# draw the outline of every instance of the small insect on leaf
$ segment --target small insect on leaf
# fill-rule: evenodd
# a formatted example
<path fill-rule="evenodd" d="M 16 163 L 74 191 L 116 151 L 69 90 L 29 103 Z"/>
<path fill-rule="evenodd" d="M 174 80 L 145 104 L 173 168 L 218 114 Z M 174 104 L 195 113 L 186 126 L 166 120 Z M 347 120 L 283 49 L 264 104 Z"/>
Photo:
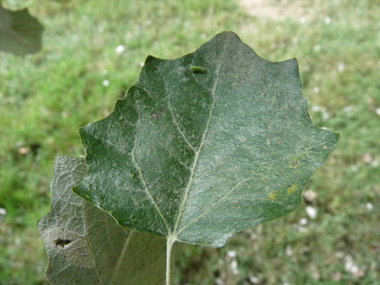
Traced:
<path fill-rule="evenodd" d="M 191 71 L 194 73 L 206 73 L 207 71 L 205 68 L 196 66 L 190 66 Z"/>

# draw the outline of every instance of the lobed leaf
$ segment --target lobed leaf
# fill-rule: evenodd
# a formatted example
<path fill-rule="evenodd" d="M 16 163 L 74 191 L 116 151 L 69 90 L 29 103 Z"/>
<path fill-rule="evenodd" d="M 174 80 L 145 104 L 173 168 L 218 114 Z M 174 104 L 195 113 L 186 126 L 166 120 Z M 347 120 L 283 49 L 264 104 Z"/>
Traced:
<path fill-rule="evenodd" d="M 309 116 L 306 101 L 302 96 L 297 61 L 293 59 L 282 62 L 270 62 L 261 58 L 232 32 L 222 32 L 194 52 L 173 60 L 164 60 L 149 56 L 135 85 L 130 88 L 124 98 L 117 102 L 114 110 L 107 118 L 83 127 L 80 132 L 86 154 L 87 172 L 82 182 L 72 190 L 78 195 L 109 213 L 124 227 L 152 233 L 172 240 L 216 246 L 222 246 L 230 236 L 237 232 L 283 216 L 297 208 L 301 203 L 302 191 L 310 176 L 324 161 L 337 144 L 339 135 L 316 127 Z"/>

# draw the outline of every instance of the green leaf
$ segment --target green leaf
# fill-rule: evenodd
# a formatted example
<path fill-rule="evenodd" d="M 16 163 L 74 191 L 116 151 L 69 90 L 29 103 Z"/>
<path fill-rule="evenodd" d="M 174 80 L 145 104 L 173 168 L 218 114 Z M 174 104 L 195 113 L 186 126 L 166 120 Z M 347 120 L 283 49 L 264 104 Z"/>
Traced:
<path fill-rule="evenodd" d="M 339 135 L 316 127 L 309 116 L 306 101 L 302 96 L 297 61 L 293 59 L 282 62 L 270 62 L 261 58 L 232 32 L 222 32 L 194 52 L 173 60 L 164 60 L 149 56 L 135 85 L 130 88 L 124 98 L 117 102 L 114 110 L 107 118 L 83 127 L 80 132 L 85 151 L 88 168 L 85 178 L 74 190 L 78 195 L 111 214 L 122 226 L 167 237 L 170 245 L 173 241 L 222 246 L 230 236 L 237 232 L 283 216 L 297 208 L 301 203 L 302 191 L 310 176 L 324 161 L 337 144 Z"/>
<path fill-rule="evenodd" d="M 43 27 L 38 20 L 30 15 L 27 9 L 13 12 L 5 9 L 0 6 L 0 50 L 13 53 L 17 55 L 24 55 L 39 52 L 42 45 L 42 37 Z"/>
<path fill-rule="evenodd" d="M 32 5 L 35 0 L 2 0 L 0 2 L 3 6 L 5 8 L 14 11 L 24 9 Z"/>
<path fill-rule="evenodd" d="M 111 216 L 75 195 L 70 189 L 79 183 L 85 175 L 86 167 L 84 160 L 65 156 L 56 157 L 54 168 L 54 174 L 51 186 L 52 204 L 50 212 L 38 222 L 38 228 L 43 239 L 48 254 L 49 264 L 46 273 L 47 278 L 55 284 L 161 284 L 165 279 L 166 239 L 149 234 L 128 230 L 119 226 Z M 179 248 L 176 248 L 176 256 L 179 252 Z"/>

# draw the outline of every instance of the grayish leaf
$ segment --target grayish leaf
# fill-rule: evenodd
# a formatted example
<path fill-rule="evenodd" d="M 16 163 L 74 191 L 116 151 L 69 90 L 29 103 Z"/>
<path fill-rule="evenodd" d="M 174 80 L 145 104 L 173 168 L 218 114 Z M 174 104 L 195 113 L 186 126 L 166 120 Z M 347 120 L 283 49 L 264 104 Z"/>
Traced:
<path fill-rule="evenodd" d="M 161 284 L 165 281 L 166 240 L 151 234 L 128 230 L 119 226 L 111 216 L 75 195 L 70 189 L 81 181 L 86 172 L 86 165 L 83 159 L 61 156 L 56 158 L 54 166 L 54 174 L 51 186 L 52 203 L 50 212 L 38 221 L 38 227 L 46 248 L 49 260 L 49 265 L 46 272 L 47 278 L 55 284 Z M 176 248 L 177 257 L 180 249 Z"/>

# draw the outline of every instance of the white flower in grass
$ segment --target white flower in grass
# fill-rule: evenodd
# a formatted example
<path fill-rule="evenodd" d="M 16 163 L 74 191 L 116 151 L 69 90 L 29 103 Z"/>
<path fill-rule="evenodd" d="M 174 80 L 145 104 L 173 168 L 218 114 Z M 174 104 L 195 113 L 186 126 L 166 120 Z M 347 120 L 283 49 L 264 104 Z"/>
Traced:
<path fill-rule="evenodd" d="M 109 80 L 105 80 L 102 82 L 103 86 L 109 86 L 110 82 Z"/>

